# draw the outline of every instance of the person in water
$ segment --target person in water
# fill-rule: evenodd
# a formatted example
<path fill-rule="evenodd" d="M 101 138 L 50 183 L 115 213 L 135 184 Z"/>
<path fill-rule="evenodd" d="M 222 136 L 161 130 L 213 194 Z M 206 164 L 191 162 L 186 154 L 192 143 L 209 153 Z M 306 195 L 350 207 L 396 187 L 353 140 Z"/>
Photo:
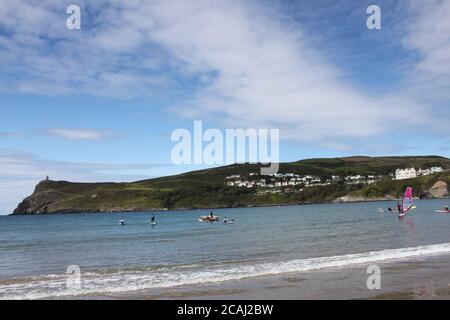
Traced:
<path fill-rule="evenodd" d="M 391 207 L 387 207 L 389 208 L 387 209 L 390 213 L 391 212 L 393 211 Z"/>
<path fill-rule="evenodd" d="M 399 201 L 398 203 L 397 201 L 397 209 L 400 214 L 404 213 L 403 212 L 402 206 Z"/>
<path fill-rule="evenodd" d="M 444 208 L 445 211 L 449 212 L 449 208 L 450 207 L 446 206 Z"/>
<path fill-rule="evenodd" d="M 120 225 L 124 225 L 125 223 L 124 219 L 122 217 L 119 221 Z"/>

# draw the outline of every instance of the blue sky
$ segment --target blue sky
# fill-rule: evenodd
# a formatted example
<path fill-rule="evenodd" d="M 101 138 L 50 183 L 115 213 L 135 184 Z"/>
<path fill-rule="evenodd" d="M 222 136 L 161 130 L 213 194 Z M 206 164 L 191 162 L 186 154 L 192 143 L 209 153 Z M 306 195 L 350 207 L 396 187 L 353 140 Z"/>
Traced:
<path fill-rule="evenodd" d="M 21 1 L 0 3 L 0 213 L 9 213 L 19 201 L 31 192 L 35 184 L 47 174 L 58 180 L 85 181 L 129 181 L 199 169 L 203 166 L 175 166 L 170 162 L 171 134 L 177 128 L 193 128 L 193 120 L 202 120 L 205 127 L 224 128 L 280 128 L 282 162 L 306 158 L 354 155 L 414 155 L 429 154 L 450 155 L 448 123 L 450 90 L 450 23 L 445 14 L 450 12 L 450 1 L 125 1 Z M 82 30 L 68 30 L 65 25 L 69 3 L 81 6 Z M 372 3 L 381 7 L 381 30 L 368 30 L 366 9 Z"/>

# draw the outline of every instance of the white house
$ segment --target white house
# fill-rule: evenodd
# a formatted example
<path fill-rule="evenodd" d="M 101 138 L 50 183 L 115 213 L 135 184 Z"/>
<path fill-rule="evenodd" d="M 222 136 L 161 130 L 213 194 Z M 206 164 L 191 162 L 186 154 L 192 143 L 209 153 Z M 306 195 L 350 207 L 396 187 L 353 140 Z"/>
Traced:
<path fill-rule="evenodd" d="M 408 168 L 406 169 L 397 169 L 395 172 L 395 180 L 400 180 L 413 178 L 417 177 L 417 172 L 415 168 Z"/>
<path fill-rule="evenodd" d="M 432 174 L 431 170 L 429 169 L 423 169 L 425 170 L 420 169 L 417 171 L 417 175 L 420 176 L 426 176 Z"/>

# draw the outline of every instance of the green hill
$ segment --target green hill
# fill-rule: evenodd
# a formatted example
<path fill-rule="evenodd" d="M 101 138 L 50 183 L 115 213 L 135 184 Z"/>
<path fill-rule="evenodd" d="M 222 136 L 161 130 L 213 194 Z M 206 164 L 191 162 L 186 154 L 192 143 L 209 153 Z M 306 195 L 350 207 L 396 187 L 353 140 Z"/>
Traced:
<path fill-rule="evenodd" d="M 62 181 L 43 181 L 38 184 L 33 193 L 19 204 L 13 214 L 131 211 L 171 209 L 255 206 L 343 201 L 380 199 L 399 196 L 407 184 L 414 187 L 417 197 L 420 193 L 426 194 L 437 181 L 450 182 L 450 175 L 447 170 L 441 173 L 409 180 L 395 181 L 388 178 L 373 184 L 347 184 L 342 181 L 322 186 L 314 186 L 303 188 L 285 188 L 278 193 L 269 192 L 256 188 L 228 187 L 225 182 L 225 177 L 236 174 L 245 176 L 253 172 L 259 172 L 260 164 L 236 164 L 210 169 L 190 172 L 178 175 L 126 183 L 78 183 Z M 398 168 L 414 167 L 419 168 L 428 168 L 432 166 L 439 166 L 450 170 L 450 160 L 444 157 L 432 156 L 410 157 L 372 157 L 356 156 L 343 158 L 317 159 L 310 159 L 280 164 L 279 172 L 303 175 L 314 175 L 326 179 L 333 175 L 345 176 L 350 175 L 390 175 Z"/>

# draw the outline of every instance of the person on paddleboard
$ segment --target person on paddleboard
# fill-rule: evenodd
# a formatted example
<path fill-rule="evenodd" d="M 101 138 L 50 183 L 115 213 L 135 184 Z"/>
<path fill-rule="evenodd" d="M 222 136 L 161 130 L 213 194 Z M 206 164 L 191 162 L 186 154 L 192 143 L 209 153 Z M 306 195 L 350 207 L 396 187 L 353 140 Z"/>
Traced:
<path fill-rule="evenodd" d="M 155 217 L 153 214 L 151 218 L 151 223 L 155 223 Z"/>

